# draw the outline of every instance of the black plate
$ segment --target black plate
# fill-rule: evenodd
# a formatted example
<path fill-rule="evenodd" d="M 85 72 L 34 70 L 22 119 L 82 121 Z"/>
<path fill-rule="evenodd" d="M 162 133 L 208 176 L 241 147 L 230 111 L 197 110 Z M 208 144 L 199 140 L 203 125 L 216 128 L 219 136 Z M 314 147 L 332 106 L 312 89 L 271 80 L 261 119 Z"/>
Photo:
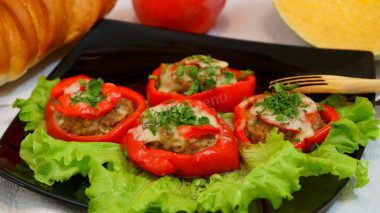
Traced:
<path fill-rule="evenodd" d="M 91 30 L 75 48 L 54 70 L 48 78 L 66 77 L 83 74 L 96 78 L 100 77 L 107 81 L 132 88 L 144 94 L 147 77 L 162 62 L 173 62 L 194 54 L 209 54 L 214 57 L 229 62 L 230 67 L 238 69 L 254 69 L 257 80 L 256 93 L 262 93 L 267 89 L 269 81 L 282 77 L 309 74 L 332 74 L 368 78 L 375 78 L 374 57 L 371 52 L 332 50 L 269 44 L 236 40 L 165 30 L 127 23 L 108 20 L 102 20 Z M 57 183 L 50 187 L 37 182 L 33 177 L 33 173 L 20 158 L 18 153 L 20 144 L 24 136 L 20 122 L 16 117 L 1 139 L 0 160 L 0 174 L 6 178 L 24 187 L 66 203 L 81 207 L 87 208 L 87 199 L 83 192 L 88 185 L 88 180 L 78 175 L 63 183 Z M 311 212 L 320 211 L 330 204 L 346 184 L 348 179 L 339 180 L 331 174 L 317 177 L 301 178 L 302 190 L 294 193 L 295 199 L 291 201 L 284 201 L 283 205 L 275 212 Z M 263 200 L 264 212 L 273 212 L 271 205 Z M 313 99 L 320 100 L 324 95 L 314 95 Z M 374 94 L 366 94 L 369 99 L 374 101 Z M 360 158 L 362 150 L 352 156 Z"/>

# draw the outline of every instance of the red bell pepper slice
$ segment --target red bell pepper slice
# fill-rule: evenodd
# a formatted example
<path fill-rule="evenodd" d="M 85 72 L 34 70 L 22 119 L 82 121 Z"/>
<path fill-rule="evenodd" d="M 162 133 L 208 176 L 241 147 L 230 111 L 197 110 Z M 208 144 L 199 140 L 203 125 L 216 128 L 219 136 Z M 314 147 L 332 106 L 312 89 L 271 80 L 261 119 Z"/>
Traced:
<path fill-rule="evenodd" d="M 52 88 L 51 97 L 58 99 L 59 105 L 55 105 L 55 109 L 59 111 L 67 116 L 72 117 L 81 117 L 85 119 L 94 119 L 100 117 L 105 113 L 109 111 L 117 104 L 121 97 L 121 94 L 117 86 L 111 83 L 104 83 L 101 89 L 106 98 L 101 101 L 97 104 L 95 108 L 91 107 L 89 104 L 82 102 L 75 104 L 72 103 L 71 98 L 73 91 L 83 91 L 86 89 L 82 86 L 80 86 L 79 80 L 81 79 L 87 82 L 92 78 L 82 75 L 77 76 L 62 80 L 60 83 Z"/>
<path fill-rule="evenodd" d="M 327 125 L 320 129 L 316 131 L 314 135 L 304 139 L 305 143 L 305 145 L 303 151 L 306 152 L 310 152 L 311 148 L 316 144 L 320 145 L 324 141 L 328 134 L 331 128 L 331 123 L 339 120 L 339 116 L 338 112 L 334 110 L 331 106 L 320 104 L 320 105 L 322 109 L 318 111 L 321 116 L 323 120 L 323 121 L 327 123 Z"/>
<path fill-rule="evenodd" d="M 316 144 L 320 145 L 324 140 L 327 136 L 329 132 L 331 127 L 331 123 L 339 120 L 339 114 L 331 107 L 323 104 L 319 104 L 322 109 L 318 111 L 325 123 L 328 123 L 324 127 L 316 131 L 313 136 L 308 137 L 299 142 L 292 142 L 295 148 L 300 149 L 304 152 L 310 152 L 311 148 Z M 236 137 L 238 142 L 243 148 L 245 144 L 251 143 L 249 139 L 247 138 L 246 133 L 246 124 L 249 118 L 246 112 L 246 110 L 250 108 L 254 103 L 266 96 L 265 94 L 256 95 L 251 97 L 247 99 L 237 106 L 235 107 L 234 114 L 234 129 Z M 314 120 L 314 118 L 309 118 L 309 120 Z"/>
<path fill-rule="evenodd" d="M 199 139 L 200 138 L 210 134 L 212 135 L 216 135 L 220 132 L 219 128 L 214 127 L 210 125 L 202 125 L 200 126 L 178 126 L 177 129 L 179 133 L 179 135 L 183 136 L 186 140 L 189 140 L 191 138 Z"/>
<path fill-rule="evenodd" d="M 164 150 L 147 148 L 144 141 L 136 139 L 134 133 L 141 124 L 140 121 L 136 122 L 134 128 L 130 129 L 126 135 L 122 139 L 120 144 L 123 150 L 127 149 L 129 160 L 136 165 L 159 176 L 171 174 L 182 176 L 209 176 L 213 174 L 226 172 L 240 168 L 238 146 L 237 146 L 233 132 L 228 125 L 223 120 L 218 118 L 215 109 L 209 108 L 198 100 L 192 100 L 188 99 L 188 104 L 194 107 L 198 107 L 203 111 L 205 111 L 215 117 L 219 126 L 218 128 L 207 125 L 188 127 L 190 126 L 178 126 L 179 132 L 185 133 L 186 137 L 191 137 L 198 138 L 204 135 L 211 134 L 217 135 L 217 140 L 215 145 L 207 148 L 193 155 L 187 154 L 180 154 Z M 192 130 L 195 132 L 189 133 L 188 131 Z"/>
<path fill-rule="evenodd" d="M 208 107 L 212 107 L 221 112 L 232 112 L 237 104 L 240 103 L 243 98 L 251 96 L 254 92 L 255 87 L 256 79 L 253 75 L 248 75 L 243 79 L 235 83 L 219 86 L 212 89 L 197 93 L 188 96 L 174 92 L 168 93 L 157 90 L 155 83 L 157 82 L 161 72 L 161 68 L 158 68 L 151 74 L 156 77 L 156 79 L 150 78 L 147 85 L 147 98 L 151 106 L 154 106 L 166 100 L 182 98 L 183 99 L 197 99 L 203 101 Z M 237 70 L 230 68 L 226 68 L 237 76 L 241 75 L 241 72 Z"/>
<path fill-rule="evenodd" d="M 114 142 L 118 143 L 123 135 L 131 128 L 140 115 L 146 108 L 146 103 L 144 97 L 138 93 L 128 88 L 120 86 L 118 87 L 109 83 L 103 84 L 103 89 L 107 95 L 107 101 L 103 102 L 104 101 L 99 102 L 95 109 L 92 108 L 87 104 L 79 102 L 79 103 L 75 105 L 63 102 L 63 106 L 57 105 L 53 106 L 52 101 L 54 98 L 58 98 L 59 102 L 64 101 L 70 102 L 70 94 L 64 94 L 64 91 L 74 83 L 78 82 L 79 79 L 87 80 L 92 79 L 83 75 L 63 79 L 59 84 L 52 88 L 50 100 L 48 101 L 45 112 L 46 128 L 49 135 L 57 139 L 68 141 L 100 142 Z M 86 119 L 100 116 L 109 111 L 117 104 L 117 101 L 122 97 L 131 100 L 135 109 L 134 113 L 126 117 L 117 124 L 111 131 L 106 134 L 101 135 L 83 136 L 68 133 L 59 128 L 54 118 L 53 113 L 54 108 L 61 112 L 64 111 L 67 116 L 75 117 L 79 116 Z M 92 113 L 95 113 L 95 117 Z"/>

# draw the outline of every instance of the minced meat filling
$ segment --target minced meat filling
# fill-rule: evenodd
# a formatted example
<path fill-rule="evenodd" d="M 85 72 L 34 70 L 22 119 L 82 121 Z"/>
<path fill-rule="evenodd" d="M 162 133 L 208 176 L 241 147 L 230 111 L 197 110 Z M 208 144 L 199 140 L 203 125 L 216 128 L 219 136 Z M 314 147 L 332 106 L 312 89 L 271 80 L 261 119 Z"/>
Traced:
<path fill-rule="evenodd" d="M 192 138 L 189 140 L 184 140 L 175 136 L 173 132 L 163 127 L 159 127 L 158 130 L 160 137 L 160 139 L 156 141 L 151 141 L 146 144 L 147 148 L 157 149 L 161 149 L 177 153 L 184 154 L 189 154 L 193 155 L 205 149 L 215 145 L 216 141 L 216 136 L 210 135 L 205 136 L 198 139 Z"/>
<path fill-rule="evenodd" d="M 106 113 L 101 117 L 93 120 L 84 119 L 80 117 L 69 117 L 63 114 L 56 110 L 54 110 L 54 118 L 59 128 L 66 132 L 81 136 L 100 135 L 106 134 L 112 130 L 117 124 L 127 116 L 132 114 L 135 110 L 131 101 L 125 98 L 121 98 L 116 106 L 110 111 Z M 57 101 L 53 101 L 54 105 L 57 104 Z"/>
<path fill-rule="evenodd" d="M 246 135 L 251 142 L 255 144 L 258 143 L 262 143 L 266 141 L 266 137 L 270 132 L 276 126 L 268 123 L 259 118 L 251 116 L 250 117 L 247 122 Z M 312 129 L 315 131 L 322 128 L 326 125 L 320 116 L 319 114 L 312 126 Z M 282 132 L 284 135 L 284 139 L 287 140 L 294 141 L 295 137 L 294 139 L 295 133 L 292 131 L 290 131 L 279 128 L 277 132 Z"/>

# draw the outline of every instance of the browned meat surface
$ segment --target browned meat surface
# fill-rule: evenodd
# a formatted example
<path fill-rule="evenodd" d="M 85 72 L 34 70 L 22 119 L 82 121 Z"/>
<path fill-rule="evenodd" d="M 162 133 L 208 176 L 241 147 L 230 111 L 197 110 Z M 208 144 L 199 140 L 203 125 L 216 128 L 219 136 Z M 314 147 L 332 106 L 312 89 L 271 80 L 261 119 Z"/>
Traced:
<path fill-rule="evenodd" d="M 246 134 L 248 138 L 251 142 L 255 144 L 258 143 L 262 143 L 266 141 L 266 137 L 275 126 L 264 121 L 260 119 L 258 119 L 254 117 L 250 117 L 248 121 L 247 120 L 247 125 Z M 294 132 L 290 131 L 287 131 L 280 129 L 277 131 L 280 132 L 284 133 L 284 139 L 286 140 L 290 140 L 294 137 Z"/>
<path fill-rule="evenodd" d="M 323 120 L 320 115 L 318 115 L 316 120 L 313 124 L 312 127 L 314 131 L 316 131 L 324 127 L 326 124 Z"/>
<path fill-rule="evenodd" d="M 183 139 L 176 138 L 172 131 L 169 130 L 163 127 L 161 127 L 157 130 L 160 132 L 160 136 L 161 136 L 159 141 L 153 141 L 146 144 L 147 148 L 157 149 L 161 149 L 177 153 L 184 154 L 190 154 L 192 155 L 197 153 L 209 147 L 214 146 L 216 142 L 216 138 L 212 135 L 208 135 L 199 139 L 182 140 Z"/>
<path fill-rule="evenodd" d="M 247 123 L 246 135 L 251 142 L 255 144 L 257 143 L 261 143 L 265 141 L 267 136 L 270 132 L 275 126 L 255 117 L 250 117 Z M 326 125 L 323 121 L 319 114 L 317 118 L 312 127 L 314 131 L 318 131 L 317 130 L 322 128 Z M 294 139 L 295 134 L 294 132 L 282 129 L 279 128 L 278 132 L 282 132 L 284 135 L 284 139 L 287 140 L 293 141 Z"/>
<path fill-rule="evenodd" d="M 131 101 L 125 98 L 121 98 L 115 108 L 110 111 L 106 113 L 101 117 L 93 120 L 89 120 L 78 117 L 74 117 L 76 118 L 66 116 L 58 111 L 54 110 L 54 116 L 55 120 L 59 127 L 65 132 L 83 136 L 98 135 L 105 134 L 109 132 L 122 120 L 127 116 L 132 114 L 135 110 Z"/>

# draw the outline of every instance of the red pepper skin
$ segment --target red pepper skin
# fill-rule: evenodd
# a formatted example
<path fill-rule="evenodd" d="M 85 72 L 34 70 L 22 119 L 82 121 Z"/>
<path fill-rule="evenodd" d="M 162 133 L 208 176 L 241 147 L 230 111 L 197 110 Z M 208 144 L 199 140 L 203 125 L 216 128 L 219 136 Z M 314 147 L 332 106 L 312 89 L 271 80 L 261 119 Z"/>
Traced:
<path fill-rule="evenodd" d="M 331 122 L 335 122 L 335 121 L 339 120 L 339 114 L 331 107 L 326 105 L 320 104 L 322 110 L 318 112 L 321 116 L 324 121 L 328 124 L 315 132 L 314 135 L 307 138 L 299 142 L 292 142 L 296 149 L 300 149 L 304 152 L 310 152 L 311 148 L 315 144 L 320 145 L 324 140 L 327 136 L 330 130 L 331 126 Z M 251 143 L 249 139 L 247 138 L 245 130 L 246 130 L 246 124 L 249 118 L 245 111 L 254 103 L 258 100 L 265 96 L 265 94 L 261 94 L 250 97 L 251 102 L 243 105 L 241 104 L 235 107 L 234 114 L 234 129 L 237 140 L 239 144 L 243 147 L 247 144 Z"/>
<path fill-rule="evenodd" d="M 223 120 L 218 118 L 216 112 L 212 108 L 208 108 L 201 102 L 197 100 L 188 100 L 189 105 L 193 106 L 197 105 L 204 111 L 206 111 L 217 118 L 217 121 L 220 126 L 215 132 L 215 127 L 211 127 L 208 125 L 193 127 L 196 129 L 211 133 L 217 133 L 219 136 L 215 145 L 193 155 L 187 154 L 179 154 L 164 150 L 147 148 L 144 141 L 136 140 L 132 129 L 123 137 L 120 144 L 123 150 L 127 147 L 129 160 L 136 165 L 159 176 L 162 176 L 170 174 L 182 176 L 190 176 L 194 177 L 205 176 L 209 176 L 213 174 L 226 172 L 240 168 L 239 157 L 239 153 L 233 132 Z M 201 137 L 198 133 L 193 133 L 194 137 Z M 139 126 L 142 123 L 136 122 L 135 127 Z M 189 126 L 184 126 L 184 128 L 189 128 Z"/>
<path fill-rule="evenodd" d="M 78 103 L 75 105 L 71 103 L 71 93 L 65 95 L 65 90 L 75 83 L 79 84 L 80 79 L 89 81 L 92 78 L 82 75 L 73 77 L 69 78 L 63 80 L 57 85 L 52 88 L 51 97 L 57 98 L 60 104 L 54 106 L 56 110 L 67 116 L 72 117 L 81 117 L 85 119 L 94 119 L 100 117 L 105 113 L 109 111 L 117 104 L 121 97 L 121 94 L 117 86 L 111 83 L 104 83 L 102 87 L 102 93 L 107 97 L 98 103 L 94 109 L 86 103 Z M 80 87 L 80 90 L 84 91 L 85 89 L 84 87 Z"/>
<path fill-rule="evenodd" d="M 319 105 L 322 107 L 322 111 L 318 111 L 322 118 L 327 124 L 326 126 L 316 131 L 314 135 L 304 139 L 305 143 L 305 145 L 303 149 L 304 152 L 310 152 L 311 148 L 316 144 L 320 145 L 324 141 L 328 134 L 331 128 L 331 123 L 339 120 L 339 116 L 338 112 L 334 110 L 331 106 L 321 104 Z"/>
<path fill-rule="evenodd" d="M 147 98 L 151 106 L 154 106 L 166 100 L 175 99 L 197 99 L 203 101 L 208 107 L 212 107 L 216 110 L 222 112 L 232 112 L 237 104 L 240 103 L 243 98 L 251 96 L 254 92 L 255 88 L 256 79 L 253 75 L 249 75 L 242 80 L 236 83 L 215 87 L 215 88 L 198 93 L 188 96 L 174 92 L 169 93 L 158 91 L 155 85 L 156 81 L 157 82 L 161 72 L 161 68 L 157 68 L 152 74 L 152 75 L 157 77 L 157 79 L 149 79 L 147 86 Z M 232 72 L 237 76 L 241 75 L 241 72 L 237 70 L 230 68 L 226 68 L 231 72 Z"/>
<path fill-rule="evenodd" d="M 112 142 L 119 143 L 121 138 L 133 125 L 140 115 L 146 108 L 146 104 L 145 100 L 142 95 L 130 89 L 125 87 L 121 86 L 117 87 L 120 92 L 122 97 L 126 98 L 131 101 L 136 109 L 134 113 L 128 116 L 118 123 L 109 133 L 101 135 L 85 136 L 81 136 L 65 132 L 59 128 L 55 122 L 53 114 L 53 106 L 51 102 L 53 98 L 53 94 L 51 95 L 50 99 L 47 104 L 45 112 L 46 128 L 48 134 L 54 138 L 63 140 L 68 141 L 96 142 Z M 76 76 L 72 82 L 77 81 L 80 77 Z M 58 90 L 52 90 L 52 93 L 56 94 Z M 66 83 L 72 80 L 72 79 L 65 81 L 63 80 Z"/>
<path fill-rule="evenodd" d="M 217 128 L 210 125 L 202 125 L 200 126 L 181 126 L 177 127 L 177 129 L 179 133 L 179 135 L 183 136 L 186 140 L 190 140 L 188 139 L 192 138 L 198 139 L 205 136 L 209 134 L 214 135 L 218 134 L 220 130 Z"/>

